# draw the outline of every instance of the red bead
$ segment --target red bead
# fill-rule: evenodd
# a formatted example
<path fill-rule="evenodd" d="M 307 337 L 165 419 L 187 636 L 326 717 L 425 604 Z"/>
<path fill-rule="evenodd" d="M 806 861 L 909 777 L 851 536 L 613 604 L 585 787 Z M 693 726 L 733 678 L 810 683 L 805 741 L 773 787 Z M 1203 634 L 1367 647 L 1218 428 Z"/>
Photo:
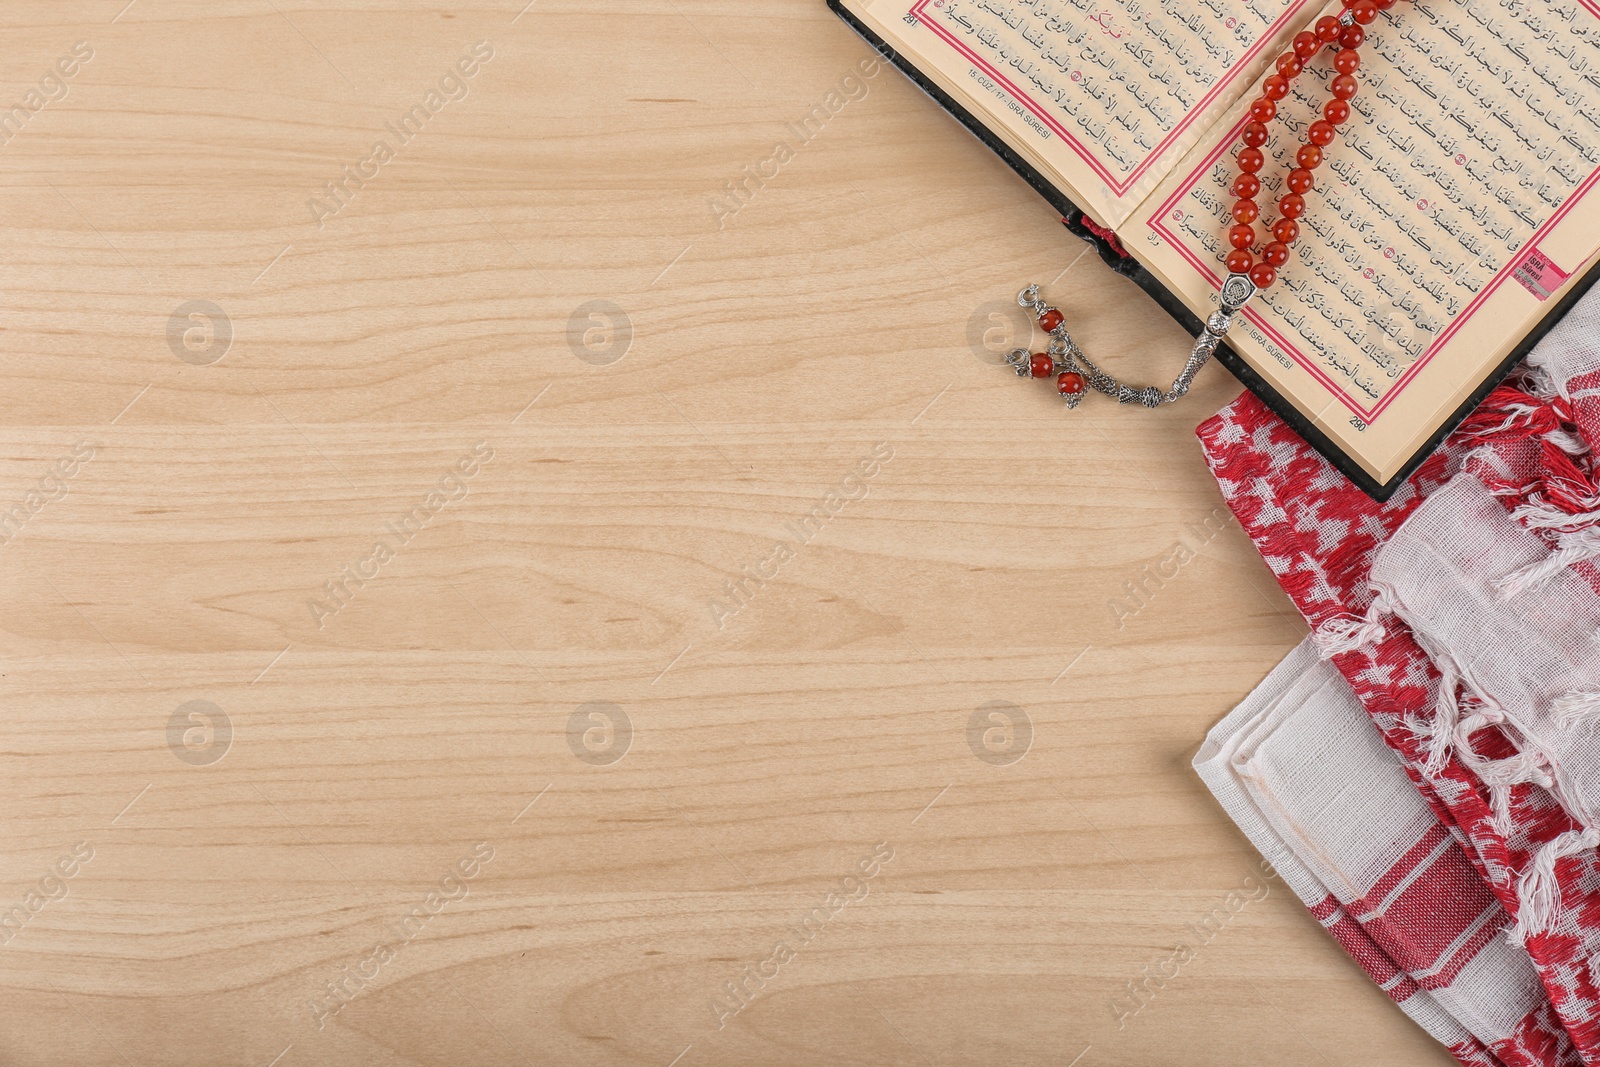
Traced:
<path fill-rule="evenodd" d="M 1251 118 L 1258 122 L 1264 123 L 1272 120 L 1276 115 L 1277 111 L 1276 104 L 1270 99 L 1263 97 L 1254 101 L 1251 105 L 1249 111 Z"/>
<path fill-rule="evenodd" d="M 1289 81 L 1281 75 L 1274 74 L 1267 77 L 1263 82 L 1262 91 L 1265 98 L 1275 101 L 1280 100 L 1287 96 L 1289 89 Z"/>
<path fill-rule="evenodd" d="M 1259 209 L 1257 204 L 1254 200 L 1242 199 L 1233 204 L 1232 215 L 1236 223 L 1244 224 L 1253 223 L 1259 216 Z"/>
<path fill-rule="evenodd" d="M 1327 122 L 1335 126 L 1346 122 L 1350 115 L 1351 107 L 1345 100 L 1330 100 L 1324 107 L 1323 112 Z"/>
<path fill-rule="evenodd" d="M 1357 49 L 1364 43 L 1365 33 L 1359 25 L 1349 25 L 1342 30 L 1338 40 L 1341 46 L 1346 49 Z"/>
<path fill-rule="evenodd" d="M 1273 268 L 1282 266 L 1287 261 L 1289 254 L 1287 246 L 1279 242 L 1273 242 L 1266 245 L 1262 252 L 1262 261 Z"/>
<path fill-rule="evenodd" d="M 1310 170 L 1317 168 L 1323 160 L 1323 154 L 1322 149 L 1314 145 L 1303 145 L 1298 148 L 1296 155 L 1296 160 L 1300 167 Z"/>
<path fill-rule="evenodd" d="M 1293 38 L 1292 47 L 1295 55 L 1303 61 L 1312 58 L 1321 47 L 1323 43 L 1314 32 L 1301 32 Z"/>
<path fill-rule="evenodd" d="M 1248 272 L 1250 278 L 1257 288 L 1264 290 L 1273 285 L 1277 276 L 1275 270 L 1266 263 L 1256 263 Z"/>
<path fill-rule="evenodd" d="M 1386 10 L 1394 6 L 1396 0 L 1375 0 L 1377 7 L 1381 10 Z"/>
<path fill-rule="evenodd" d="M 1335 55 L 1334 65 L 1335 69 L 1342 74 L 1352 75 L 1360 68 L 1361 62 L 1359 53 L 1353 49 L 1344 48 Z"/>
<path fill-rule="evenodd" d="M 1253 259 L 1248 251 L 1240 250 L 1234 250 L 1228 254 L 1225 260 L 1225 265 L 1229 272 L 1235 274 L 1243 274 L 1249 272 L 1253 264 Z"/>
<path fill-rule="evenodd" d="M 1378 9 L 1373 0 L 1358 0 L 1350 6 L 1351 14 L 1357 24 L 1366 25 L 1374 21 L 1378 14 Z"/>
<path fill-rule="evenodd" d="M 1331 123 L 1320 120 L 1311 124 L 1307 131 L 1307 138 L 1310 143 L 1323 148 L 1333 142 L 1336 132 Z"/>
<path fill-rule="evenodd" d="M 1315 32 L 1320 41 L 1327 43 L 1338 39 L 1343 27 L 1337 18 L 1330 16 L 1324 16 L 1315 23 Z"/>
<path fill-rule="evenodd" d="M 1030 370 L 1033 377 L 1038 378 L 1048 377 L 1054 370 L 1054 358 L 1046 353 L 1035 353 L 1030 358 Z"/>
<path fill-rule="evenodd" d="M 1272 226 L 1272 232 L 1277 241 L 1286 245 L 1291 244 L 1299 237 L 1299 225 L 1291 218 L 1281 218 Z"/>
<path fill-rule="evenodd" d="M 1348 74 L 1340 74 L 1331 81 L 1330 89 L 1335 99 L 1348 100 L 1354 96 L 1358 89 L 1358 84 L 1355 78 Z"/>
<path fill-rule="evenodd" d="M 1057 387 L 1060 394 L 1064 396 L 1082 394 L 1085 390 L 1085 381 L 1080 374 L 1071 371 L 1061 373 L 1058 377 Z"/>
<path fill-rule="evenodd" d="M 1253 174 L 1261 170 L 1265 162 L 1264 154 L 1257 148 L 1247 146 L 1239 151 L 1237 155 L 1237 160 L 1240 170 L 1247 174 Z"/>
<path fill-rule="evenodd" d="M 1051 309 L 1046 311 L 1039 316 L 1039 325 L 1046 332 L 1052 332 L 1062 324 L 1064 317 L 1058 310 Z"/>
<path fill-rule="evenodd" d="M 1248 224 L 1236 224 L 1229 231 L 1229 242 L 1234 249 L 1248 249 L 1254 244 L 1256 237 L 1254 228 Z"/>
<path fill-rule="evenodd" d="M 1244 127 L 1241 135 L 1244 145 L 1251 147 L 1260 147 L 1267 142 L 1269 136 L 1266 127 L 1258 122 L 1251 122 Z"/>
<path fill-rule="evenodd" d="M 1278 57 L 1276 64 L 1277 72 L 1284 77 L 1292 79 L 1300 74 L 1303 70 L 1303 64 L 1300 58 L 1293 52 L 1287 52 Z"/>
<path fill-rule="evenodd" d="M 1235 180 L 1231 188 L 1233 194 L 1236 198 L 1247 199 L 1254 199 L 1261 190 L 1261 181 L 1253 174 L 1246 173 L 1238 176 Z"/>
<path fill-rule="evenodd" d="M 1305 201 L 1299 194 L 1289 194 L 1282 197 L 1279 202 L 1279 210 L 1282 217 L 1288 219 L 1296 219 L 1302 216 L 1305 210 Z"/>
<path fill-rule="evenodd" d="M 1303 194 L 1310 191 L 1314 185 L 1314 177 L 1309 170 L 1302 168 L 1296 168 L 1289 172 L 1285 184 L 1292 194 Z"/>

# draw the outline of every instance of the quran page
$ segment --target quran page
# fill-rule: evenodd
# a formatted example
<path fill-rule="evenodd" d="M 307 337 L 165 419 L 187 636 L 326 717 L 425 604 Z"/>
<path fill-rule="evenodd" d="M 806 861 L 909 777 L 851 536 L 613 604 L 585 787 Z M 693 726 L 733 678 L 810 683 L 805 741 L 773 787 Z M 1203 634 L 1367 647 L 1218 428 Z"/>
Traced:
<path fill-rule="evenodd" d="M 1600 248 L 1600 0 L 1498 0 L 1492 3 L 1416 0 L 1383 13 L 1369 26 L 1353 111 L 1317 172 L 1297 241 L 1276 285 L 1253 300 L 1227 337 L 1230 347 L 1380 483 L 1388 481 L 1517 346 L 1584 274 Z M 1236 101 L 1217 130 L 1178 167 L 1122 233 L 1125 246 L 1193 309 L 1212 304 L 1224 270 L 1233 153 L 1255 88 Z M 1270 128 L 1258 233 L 1274 221 L 1282 176 L 1325 96 L 1332 56 L 1326 52 L 1297 80 Z"/>
<path fill-rule="evenodd" d="M 1315 5 L 1307 0 L 843 0 L 846 7 L 1105 227 L 1120 226 L 1178 161 L 1186 155 L 1306 23 Z"/>

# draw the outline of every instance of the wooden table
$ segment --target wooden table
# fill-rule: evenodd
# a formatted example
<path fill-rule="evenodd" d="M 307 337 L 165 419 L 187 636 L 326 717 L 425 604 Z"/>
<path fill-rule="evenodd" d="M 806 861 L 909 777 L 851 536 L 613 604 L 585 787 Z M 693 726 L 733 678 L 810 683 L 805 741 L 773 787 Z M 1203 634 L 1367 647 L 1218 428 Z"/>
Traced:
<path fill-rule="evenodd" d="M 402 0 L 18 0 L 5 6 L 4 204 L 0 507 L 5 513 L 3 901 L 38 904 L 0 947 L 0 1062 L 10 1065 L 1043 1065 L 1450 1062 L 1344 956 L 1228 822 L 1187 764 L 1207 729 L 1298 641 L 1304 627 L 1224 508 L 1191 432 L 1239 388 L 1214 366 L 1185 403 L 1154 413 L 1089 402 L 1077 413 L 998 366 L 1012 294 L 1035 279 L 1070 312 L 1084 346 L 1137 379 L 1169 377 L 1187 342 L 1147 298 L 1103 267 L 1005 167 L 894 71 L 846 81 L 869 50 L 816 0 L 488 0 L 469 6 Z M 1186 942 L 1196 957 L 1132 1013 L 1126 997 Z M 1251 885 L 1262 892 L 1203 944 L 1194 926 Z"/>

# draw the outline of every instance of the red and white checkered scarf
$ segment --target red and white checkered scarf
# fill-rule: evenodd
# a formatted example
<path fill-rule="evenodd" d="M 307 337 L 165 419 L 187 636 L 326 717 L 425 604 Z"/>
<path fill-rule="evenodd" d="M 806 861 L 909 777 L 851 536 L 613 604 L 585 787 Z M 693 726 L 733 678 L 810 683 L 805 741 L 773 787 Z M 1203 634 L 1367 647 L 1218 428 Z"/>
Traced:
<path fill-rule="evenodd" d="M 1569 730 L 1587 730 L 1600 695 L 1578 684 L 1589 664 L 1578 663 L 1559 678 L 1529 678 L 1520 670 L 1492 672 L 1449 642 L 1481 637 L 1518 619 L 1505 594 L 1533 595 L 1542 614 L 1535 629 L 1547 665 L 1573 658 L 1573 643 L 1561 641 L 1563 610 L 1586 635 L 1600 627 L 1600 484 L 1588 445 L 1600 442 L 1600 297 L 1580 303 L 1537 348 L 1529 370 L 1495 391 L 1386 504 L 1363 495 L 1248 393 L 1197 430 L 1209 464 L 1230 507 L 1312 629 L 1316 643 L 1345 680 L 1444 831 L 1464 844 L 1466 858 L 1516 925 L 1555 1013 L 1584 1063 L 1600 1064 L 1600 986 L 1589 962 L 1600 949 L 1600 835 L 1587 827 L 1592 808 L 1583 785 L 1600 767 L 1581 767 L 1584 750 Z M 1465 627 L 1437 572 L 1427 583 L 1404 570 L 1408 561 L 1451 557 L 1456 566 L 1472 566 L 1487 537 L 1503 550 L 1495 565 L 1514 569 L 1485 576 L 1460 604 L 1498 603 L 1497 616 Z M 1519 1040 L 1494 1052 L 1507 1062 L 1561 1063 L 1561 1039 L 1546 1022 L 1531 1017 Z M 1577 576 L 1594 601 L 1578 599 L 1568 574 Z M 1540 708 L 1519 707 L 1532 693 Z M 1600 664 L 1600 643 L 1588 659 Z"/>

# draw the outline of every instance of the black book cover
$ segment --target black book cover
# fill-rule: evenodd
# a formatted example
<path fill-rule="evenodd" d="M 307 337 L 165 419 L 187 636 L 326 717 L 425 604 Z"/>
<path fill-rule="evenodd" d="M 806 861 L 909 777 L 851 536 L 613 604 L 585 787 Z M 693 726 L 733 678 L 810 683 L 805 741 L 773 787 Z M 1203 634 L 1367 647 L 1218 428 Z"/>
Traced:
<path fill-rule="evenodd" d="M 1122 251 L 1114 236 L 1092 222 L 1079 207 L 1004 142 L 843 6 L 842 0 L 826 0 L 835 13 L 999 157 L 1061 214 L 1067 229 L 1095 246 L 1102 260 L 1115 271 L 1131 279 L 1192 335 L 1204 324 L 1186 305 L 1132 257 Z M 1224 340 L 1215 356 L 1243 384 L 1358 487 L 1381 503 L 1403 484 L 1449 433 L 1461 422 L 1600 277 L 1600 264 L 1595 264 L 1528 334 L 1389 481 L 1381 484 L 1307 419 L 1303 413 L 1252 369 Z"/>

